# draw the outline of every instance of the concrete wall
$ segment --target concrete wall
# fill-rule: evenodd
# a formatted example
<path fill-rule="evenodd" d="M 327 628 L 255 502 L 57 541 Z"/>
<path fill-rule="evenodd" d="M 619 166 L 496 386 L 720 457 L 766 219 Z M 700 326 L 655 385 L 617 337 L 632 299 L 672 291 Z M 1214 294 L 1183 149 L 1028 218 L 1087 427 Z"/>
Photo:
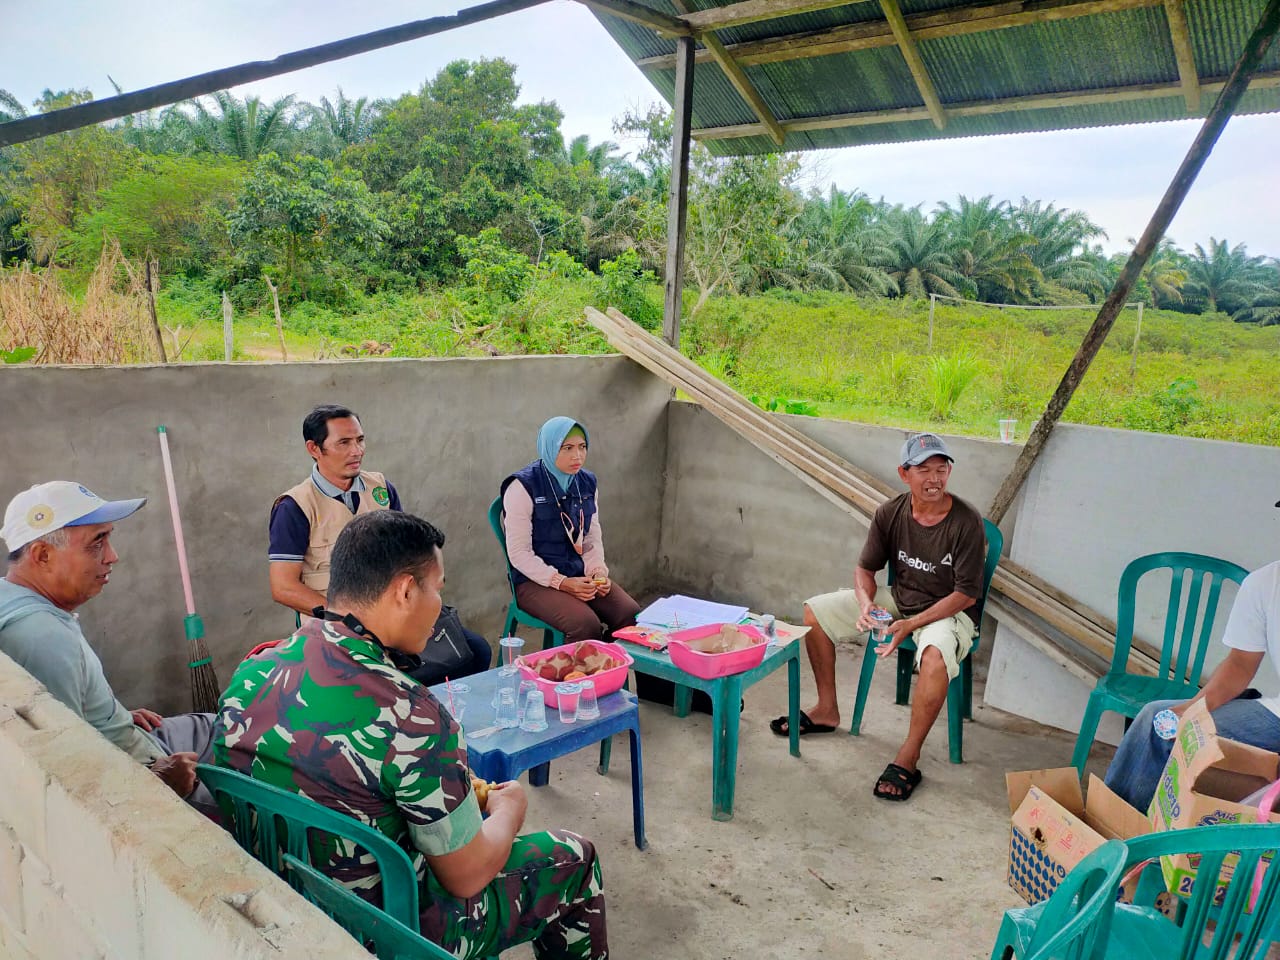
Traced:
<path fill-rule="evenodd" d="M 867 527 L 805 484 L 699 406 L 674 402 L 669 410 L 668 480 L 664 496 L 659 564 L 664 580 L 671 586 L 729 602 L 743 603 L 793 618 L 799 616 L 804 599 L 816 593 L 851 585 L 854 565 Z M 791 425 L 882 480 L 905 490 L 895 472 L 900 450 L 909 430 L 798 416 L 786 418 Z M 951 490 L 984 511 L 1016 456 L 1017 447 L 967 438 L 947 438 L 957 462 L 950 485 Z"/>
<path fill-rule="evenodd" d="M 1014 559 L 1109 617 L 1116 616 L 1118 579 L 1133 558 L 1154 552 L 1180 550 L 1218 556 L 1252 570 L 1280 556 L 1280 512 L 1272 506 L 1280 494 L 1280 449 L 1276 448 L 1071 425 L 1058 428 L 1028 480 L 1020 503 L 1011 550 Z M 997 633 L 986 693 L 987 702 L 1063 729 L 1077 730 L 1090 686 L 1053 667 L 1004 623 Z M 1142 581 L 1136 626 L 1138 635 L 1159 643 L 1169 582 L 1152 579 Z M 1280 689 L 1272 666 L 1265 665 L 1256 685 L 1270 693 Z M 1112 715 L 1101 732 L 1104 740 L 1118 742 L 1120 720 Z M 1224 648 L 1215 642 L 1210 648 L 1205 675 L 1221 660 Z M 1215 636 L 1220 636 L 1228 608 L 1225 602 L 1215 622 Z M 1223 600 L 1234 598 L 1234 588 L 1227 587 Z"/>
<path fill-rule="evenodd" d="M 536 430 L 549 415 L 566 414 L 583 419 L 593 438 L 589 466 L 599 475 L 609 561 L 618 580 L 639 593 L 655 581 L 669 388 L 621 357 L 537 357 L 494 359 L 410 360 L 273 364 L 212 364 L 114 368 L 8 368 L 0 371 L 6 461 L 0 504 L 32 483 L 54 478 L 78 480 L 105 498 L 148 496 L 148 507 L 119 525 L 113 541 L 122 558 L 105 592 L 80 610 L 85 630 L 122 702 L 170 712 L 191 709 L 181 590 L 155 427 L 168 425 L 196 599 L 222 683 L 247 648 L 292 630 L 293 614 L 271 602 L 267 579 L 267 518 L 274 497 L 306 476 L 311 465 L 300 436 L 302 418 L 317 402 L 343 402 L 359 412 L 368 437 L 367 467 L 387 473 L 406 505 L 446 531 L 447 600 L 460 608 L 464 621 L 495 641 L 509 597 L 501 558 L 485 517 L 502 477 L 534 458 Z"/>
<path fill-rule="evenodd" d="M 17 960 L 225 960 L 232 957 L 244 960 L 356 960 L 369 957 L 355 941 L 239 848 L 228 834 L 191 809 L 154 777 L 55 700 L 22 669 L 0 653 L 0 765 L 5 781 L 0 793 L 0 956 Z"/>

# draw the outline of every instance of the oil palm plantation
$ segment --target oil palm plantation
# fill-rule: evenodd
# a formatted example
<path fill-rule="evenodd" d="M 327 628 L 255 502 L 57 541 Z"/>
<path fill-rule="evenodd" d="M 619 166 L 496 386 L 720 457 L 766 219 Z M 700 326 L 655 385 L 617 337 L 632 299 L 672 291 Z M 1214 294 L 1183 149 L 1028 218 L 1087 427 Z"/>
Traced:
<path fill-rule="evenodd" d="M 1211 237 L 1207 250 L 1197 243 L 1187 261 L 1187 280 L 1183 288 L 1184 296 L 1203 305 L 1207 312 L 1221 311 L 1232 313 L 1250 305 L 1256 297 L 1264 291 L 1262 282 L 1265 258 L 1249 255 L 1244 243 L 1229 248 L 1228 242 Z"/>
<path fill-rule="evenodd" d="M 918 207 L 892 207 L 882 213 L 887 251 L 883 266 L 903 297 L 925 298 L 932 294 L 957 298 L 976 292 L 973 284 L 957 269 L 955 260 L 956 242 L 947 231 L 945 222 L 927 219 Z"/>
<path fill-rule="evenodd" d="M 1105 230 L 1090 220 L 1084 212 L 1068 210 L 1038 201 L 1030 201 L 1024 197 L 1011 211 L 1011 222 L 1014 228 L 1033 237 L 1036 242 L 1026 249 L 1034 265 L 1044 278 L 1038 289 L 1045 284 L 1054 284 L 1067 289 L 1085 293 L 1095 299 L 1102 297 L 1109 285 L 1104 260 L 1090 254 L 1089 242 L 1106 236 Z"/>
<path fill-rule="evenodd" d="M 209 107 L 200 99 L 192 101 L 195 111 L 194 117 L 189 117 L 195 151 L 226 154 L 251 162 L 267 152 L 287 153 L 289 144 L 297 132 L 291 114 L 296 99 L 294 95 L 284 96 L 267 105 L 258 96 L 249 96 L 243 102 L 225 90 L 211 94 L 212 103 Z"/>
<path fill-rule="evenodd" d="M 979 300 L 993 302 L 1027 302 L 1032 298 L 1034 285 L 1044 278 L 1028 252 L 1036 243 L 1035 237 L 1013 225 L 1008 202 L 995 202 L 990 194 L 975 201 L 961 195 L 954 207 L 947 203 L 940 204 L 936 218 L 950 234 L 955 242 L 953 257 L 957 270 L 968 280 Z"/>
<path fill-rule="evenodd" d="M 797 285 L 890 296 L 897 291 L 897 286 L 880 265 L 891 255 L 885 242 L 883 232 L 876 223 L 876 206 L 860 191 L 843 192 L 833 183 L 826 197 L 815 192 L 806 198 L 798 217 L 792 222 L 789 234 L 790 248 L 794 259 Z"/>

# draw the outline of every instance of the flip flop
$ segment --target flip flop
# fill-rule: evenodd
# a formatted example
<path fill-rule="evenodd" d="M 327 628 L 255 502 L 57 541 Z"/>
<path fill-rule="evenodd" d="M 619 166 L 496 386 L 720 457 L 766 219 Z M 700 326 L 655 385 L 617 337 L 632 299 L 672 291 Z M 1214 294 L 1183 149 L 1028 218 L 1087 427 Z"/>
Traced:
<path fill-rule="evenodd" d="M 889 763 L 876 783 L 873 792 L 875 797 L 885 800 L 899 802 L 908 800 L 923 778 L 919 770 L 909 771 L 895 763 Z M 900 792 L 894 793 L 884 789 L 889 786 L 895 787 Z"/>
<path fill-rule="evenodd" d="M 803 737 L 809 735 L 833 733 L 837 727 L 831 725 L 814 723 L 805 711 L 800 711 L 799 720 L 798 736 Z M 770 729 L 777 735 L 783 737 L 789 736 L 789 715 L 783 715 L 770 722 Z"/>

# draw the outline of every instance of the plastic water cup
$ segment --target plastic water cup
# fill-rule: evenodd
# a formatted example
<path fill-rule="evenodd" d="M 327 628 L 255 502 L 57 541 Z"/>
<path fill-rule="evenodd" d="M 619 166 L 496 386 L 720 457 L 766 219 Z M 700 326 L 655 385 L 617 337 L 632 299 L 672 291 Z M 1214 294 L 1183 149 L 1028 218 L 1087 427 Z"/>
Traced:
<path fill-rule="evenodd" d="M 470 686 L 462 682 L 449 681 L 447 688 L 450 692 L 446 694 L 446 704 L 453 719 L 461 726 L 466 706 L 466 698 L 470 691 Z"/>
<path fill-rule="evenodd" d="M 516 704 L 516 692 L 514 687 L 503 687 L 498 694 L 498 703 L 495 715 L 495 724 L 500 728 L 506 729 L 515 728 L 518 724 Z"/>
<path fill-rule="evenodd" d="M 519 728 L 524 731 L 534 733 L 544 731 L 549 727 L 546 718 L 545 700 L 543 692 L 535 686 L 533 690 L 529 692 Z"/>
<path fill-rule="evenodd" d="M 579 699 L 581 688 L 579 684 L 574 682 L 559 683 L 555 688 L 558 701 L 558 710 L 561 722 L 568 724 L 576 722 Z"/>
<path fill-rule="evenodd" d="M 580 690 L 577 704 L 576 719 L 585 721 L 597 719 L 600 714 L 594 680 L 583 680 L 578 683 Z"/>
<path fill-rule="evenodd" d="M 767 643 L 771 644 L 777 642 L 776 621 L 775 616 L 770 614 L 763 614 L 761 619 L 763 630 Z"/>
<path fill-rule="evenodd" d="M 524 716 L 527 705 L 527 700 L 529 693 L 538 689 L 537 683 L 532 680 L 526 679 L 521 681 L 517 693 L 517 716 L 518 720 L 523 721 Z"/>
<path fill-rule="evenodd" d="M 999 436 L 1002 443 L 1009 444 L 1013 443 L 1015 439 L 1015 435 L 1016 419 L 1001 419 L 998 421 L 999 427 Z"/>
<path fill-rule="evenodd" d="M 500 663 L 499 676 L 508 677 L 513 675 L 519 670 L 515 662 L 520 654 L 525 642 L 522 638 L 513 636 L 500 638 Z"/>
<path fill-rule="evenodd" d="M 882 610 L 873 611 L 870 616 L 876 625 L 871 632 L 871 639 L 877 643 L 885 641 L 888 628 L 892 623 L 894 618 L 888 611 Z"/>

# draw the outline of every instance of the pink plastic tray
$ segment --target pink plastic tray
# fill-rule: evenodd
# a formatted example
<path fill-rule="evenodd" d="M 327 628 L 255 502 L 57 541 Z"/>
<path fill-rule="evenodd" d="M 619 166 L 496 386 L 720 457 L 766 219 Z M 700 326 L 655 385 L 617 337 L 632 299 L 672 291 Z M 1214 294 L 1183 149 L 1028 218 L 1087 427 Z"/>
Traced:
<path fill-rule="evenodd" d="M 733 624 L 742 632 L 758 640 L 754 646 L 726 653 L 710 654 L 690 649 L 687 642 L 719 633 L 724 624 L 713 624 L 671 633 L 668 651 L 673 664 L 691 675 L 706 679 L 712 679 L 752 670 L 763 662 L 767 647 L 764 636 L 760 630 L 750 624 Z"/>
<path fill-rule="evenodd" d="M 590 640 L 581 642 L 622 662 L 620 666 L 600 672 L 589 677 L 594 682 L 598 698 L 618 691 L 625 684 L 628 671 L 634 660 L 620 644 Z M 556 681 L 541 679 L 531 667 L 561 652 L 569 650 L 569 645 L 564 645 L 521 656 L 520 670 L 521 678 L 533 680 L 544 694 L 545 704 L 558 709 L 558 697 L 555 691 Z"/>

